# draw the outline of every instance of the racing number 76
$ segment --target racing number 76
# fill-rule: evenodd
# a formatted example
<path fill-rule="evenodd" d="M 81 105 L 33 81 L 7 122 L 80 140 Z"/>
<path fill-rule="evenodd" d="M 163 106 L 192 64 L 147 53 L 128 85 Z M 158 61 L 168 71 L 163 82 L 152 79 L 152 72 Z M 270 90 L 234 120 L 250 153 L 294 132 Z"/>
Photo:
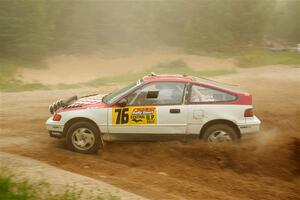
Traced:
<path fill-rule="evenodd" d="M 116 124 L 124 124 L 128 123 L 129 119 L 128 110 L 130 109 L 126 108 L 121 108 L 119 109 L 115 109 L 116 114 L 117 112 Z"/>

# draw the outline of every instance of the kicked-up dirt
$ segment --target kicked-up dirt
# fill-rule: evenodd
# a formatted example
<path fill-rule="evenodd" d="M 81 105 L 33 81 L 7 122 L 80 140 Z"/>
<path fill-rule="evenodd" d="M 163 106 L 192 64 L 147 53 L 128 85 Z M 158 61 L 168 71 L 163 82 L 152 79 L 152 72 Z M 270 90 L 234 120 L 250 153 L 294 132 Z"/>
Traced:
<path fill-rule="evenodd" d="M 300 199 L 300 66 L 271 66 L 260 68 L 240 70 L 235 74 L 214 78 L 217 80 L 240 84 L 250 92 L 254 98 L 255 113 L 262 121 L 262 129 L 256 138 L 236 145 L 227 144 L 209 145 L 200 141 L 182 142 L 178 141 L 168 142 L 115 142 L 107 143 L 104 150 L 100 150 L 97 155 L 83 155 L 66 150 L 64 142 L 49 137 L 44 125 L 45 121 L 49 115 L 47 108 L 48 104 L 57 99 L 68 97 L 74 94 L 103 93 L 109 92 L 112 88 L 88 89 L 7 93 L 1 93 L 1 118 L 0 151 L 26 156 L 58 167 L 66 170 L 95 178 L 117 186 L 134 193 L 152 199 L 189 199 L 193 200 L 206 199 Z"/>

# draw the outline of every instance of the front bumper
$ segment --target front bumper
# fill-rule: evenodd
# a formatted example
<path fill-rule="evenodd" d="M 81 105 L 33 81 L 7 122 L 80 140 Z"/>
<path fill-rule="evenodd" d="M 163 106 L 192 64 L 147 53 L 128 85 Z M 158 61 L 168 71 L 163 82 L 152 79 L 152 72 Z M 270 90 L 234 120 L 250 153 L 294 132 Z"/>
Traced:
<path fill-rule="evenodd" d="M 64 133 L 63 132 L 64 128 L 64 124 L 61 124 L 61 122 L 55 121 L 54 122 L 51 116 L 47 121 L 46 123 L 46 127 L 49 132 L 50 137 L 61 138 L 65 137 Z"/>
<path fill-rule="evenodd" d="M 245 123 L 241 124 L 238 125 L 239 129 L 240 129 L 241 137 L 244 138 L 248 138 L 254 136 L 259 132 L 260 128 L 261 121 L 255 116 L 254 117 L 248 118 L 246 118 Z"/>

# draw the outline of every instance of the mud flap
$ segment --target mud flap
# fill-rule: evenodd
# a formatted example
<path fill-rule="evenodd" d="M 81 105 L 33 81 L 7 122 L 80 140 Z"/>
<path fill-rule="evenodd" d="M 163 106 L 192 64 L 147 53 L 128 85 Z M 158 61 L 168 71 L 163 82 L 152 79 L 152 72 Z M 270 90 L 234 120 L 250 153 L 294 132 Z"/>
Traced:
<path fill-rule="evenodd" d="M 105 143 L 101 134 L 100 137 L 102 149 L 104 149 Z"/>

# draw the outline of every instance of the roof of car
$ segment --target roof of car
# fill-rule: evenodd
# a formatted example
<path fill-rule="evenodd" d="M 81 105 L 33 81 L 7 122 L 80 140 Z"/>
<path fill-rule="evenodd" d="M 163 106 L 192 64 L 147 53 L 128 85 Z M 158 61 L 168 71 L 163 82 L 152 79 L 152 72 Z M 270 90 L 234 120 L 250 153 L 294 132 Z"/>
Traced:
<path fill-rule="evenodd" d="M 143 81 L 146 82 L 166 81 L 185 82 L 189 82 L 200 83 L 213 86 L 220 88 L 225 88 L 230 90 L 239 91 L 244 91 L 237 85 L 229 84 L 216 81 L 212 80 L 206 78 L 183 75 L 173 74 L 175 75 L 166 74 L 156 75 L 156 74 L 152 72 L 150 75 L 143 77 Z"/>
<path fill-rule="evenodd" d="M 192 78 L 188 76 L 175 74 L 174 75 L 166 74 L 157 75 L 153 73 L 150 74 L 150 75 L 143 77 L 143 79 L 145 82 L 160 81 L 174 81 L 191 82 L 192 80 Z"/>

